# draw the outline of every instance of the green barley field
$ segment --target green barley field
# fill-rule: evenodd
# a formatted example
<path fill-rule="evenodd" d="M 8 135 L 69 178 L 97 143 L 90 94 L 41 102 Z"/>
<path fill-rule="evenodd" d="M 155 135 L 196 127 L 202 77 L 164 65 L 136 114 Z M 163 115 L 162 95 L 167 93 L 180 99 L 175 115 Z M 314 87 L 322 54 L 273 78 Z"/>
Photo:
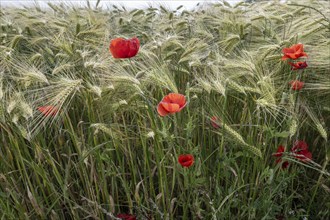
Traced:
<path fill-rule="evenodd" d="M 205 219 L 307 220 L 330 219 L 330 150 L 329 146 L 330 120 L 330 2 L 319 0 L 292 0 L 285 3 L 278 1 L 253 1 L 230 4 L 224 1 L 209 5 L 204 5 L 188 11 L 180 7 L 175 10 L 161 6 L 130 10 L 120 7 L 101 8 L 98 3 L 87 3 L 84 7 L 50 3 L 48 8 L 33 7 L 1 7 L 0 13 L 0 216 L 4 220 L 42 219 L 49 220 L 65 219 L 184 220 Z"/>

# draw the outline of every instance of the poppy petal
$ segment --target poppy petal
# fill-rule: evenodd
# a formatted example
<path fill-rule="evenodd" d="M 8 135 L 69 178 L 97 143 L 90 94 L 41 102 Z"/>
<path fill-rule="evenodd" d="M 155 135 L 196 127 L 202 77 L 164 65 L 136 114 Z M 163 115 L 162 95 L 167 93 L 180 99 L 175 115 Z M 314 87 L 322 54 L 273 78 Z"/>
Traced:
<path fill-rule="evenodd" d="M 136 38 L 132 38 L 134 39 L 129 40 L 128 45 L 129 51 L 127 55 L 127 57 L 131 57 L 135 56 L 138 52 L 140 45 L 140 43 L 138 39 Z"/>
<path fill-rule="evenodd" d="M 191 167 L 189 166 L 193 165 L 194 161 L 194 159 L 193 155 L 189 154 L 185 155 L 180 155 L 178 159 L 178 162 L 182 165 L 180 166 L 187 167 Z"/>
<path fill-rule="evenodd" d="M 117 38 L 117 39 L 112 40 L 110 46 L 110 50 L 114 58 L 126 58 L 127 56 L 128 51 L 129 53 L 129 48 L 127 46 L 127 41 L 125 39 L 121 38 Z"/>
<path fill-rule="evenodd" d="M 168 101 L 169 99 L 169 102 L 178 104 L 180 107 L 180 108 L 184 106 L 185 106 L 186 102 L 185 96 L 181 94 L 173 93 L 168 94 L 166 97 Z"/>
<path fill-rule="evenodd" d="M 283 48 L 282 51 L 284 54 L 291 53 L 295 52 L 292 50 L 294 49 L 288 48 Z"/>
<path fill-rule="evenodd" d="M 303 88 L 304 84 L 305 83 L 298 80 L 292 80 L 294 81 L 290 81 L 289 84 L 291 85 L 291 89 L 294 90 L 301 90 Z"/>
<path fill-rule="evenodd" d="M 134 51 L 134 55 L 132 56 L 135 56 L 139 50 L 140 46 L 140 42 L 138 38 L 133 38 L 131 41 L 132 46 L 133 44 Z"/>
<path fill-rule="evenodd" d="M 291 53 L 287 54 L 291 59 L 297 59 L 298 58 L 296 53 Z"/>
<path fill-rule="evenodd" d="M 277 152 L 272 154 L 273 156 L 278 157 L 282 157 L 284 150 L 285 152 L 285 147 L 281 145 L 280 145 L 277 150 Z"/>
<path fill-rule="evenodd" d="M 302 57 L 306 56 L 307 58 L 307 54 L 304 51 L 303 44 L 296 44 L 288 48 L 283 48 L 282 51 L 284 55 L 282 58 L 282 60 L 285 60 L 289 58 L 294 60 L 299 58 Z"/>
<path fill-rule="evenodd" d="M 122 38 L 117 38 L 112 40 L 111 41 L 111 46 L 115 48 L 116 47 L 124 41 L 126 40 Z"/>
<path fill-rule="evenodd" d="M 110 41 L 110 51 L 112 54 L 114 58 L 129 58 L 135 56 L 138 52 L 140 44 L 138 39 L 137 38 L 133 38 L 128 40 L 121 38 L 117 38 Z"/>
<path fill-rule="evenodd" d="M 56 115 L 58 112 L 58 108 L 55 106 L 51 106 L 52 105 L 48 106 L 42 106 L 37 108 L 39 112 L 40 112 L 45 116 L 56 116 Z"/>
<path fill-rule="evenodd" d="M 216 116 L 212 116 L 214 117 L 211 117 L 211 125 L 215 128 L 219 128 L 220 127 L 218 123 L 218 120 Z"/>
<path fill-rule="evenodd" d="M 123 220 L 136 220 L 136 217 L 134 215 L 128 214 L 119 214 L 115 217 L 122 219 Z"/>
<path fill-rule="evenodd" d="M 163 106 L 160 104 L 158 104 L 157 110 L 160 116 L 165 116 L 169 114 L 169 112 L 165 110 Z"/>
<path fill-rule="evenodd" d="M 161 102 L 160 104 L 167 112 L 172 113 L 178 112 L 180 110 L 180 106 L 178 104 L 174 103 Z"/>
<path fill-rule="evenodd" d="M 292 46 L 292 49 L 297 52 L 299 51 L 303 51 L 303 44 L 296 44 Z"/>
<path fill-rule="evenodd" d="M 307 160 L 311 160 L 312 158 L 312 153 L 308 151 L 308 153 L 307 151 L 304 155 L 306 159 Z"/>
<path fill-rule="evenodd" d="M 180 111 L 185 107 L 186 103 L 185 96 L 181 94 L 171 93 L 167 95 L 166 95 L 159 104 L 158 109 L 160 110 L 158 110 L 161 116 L 164 115 L 165 115 L 165 111 L 168 113 L 175 113 Z M 159 107 L 160 106 L 162 107 Z"/>
<path fill-rule="evenodd" d="M 304 141 L 302 141 L 298 140 L 297 142 L 296 140 L 292 149 L 292 151 L 297 151 L 295 150 L 303 151 L 308 150 L 308 144 Z"/>

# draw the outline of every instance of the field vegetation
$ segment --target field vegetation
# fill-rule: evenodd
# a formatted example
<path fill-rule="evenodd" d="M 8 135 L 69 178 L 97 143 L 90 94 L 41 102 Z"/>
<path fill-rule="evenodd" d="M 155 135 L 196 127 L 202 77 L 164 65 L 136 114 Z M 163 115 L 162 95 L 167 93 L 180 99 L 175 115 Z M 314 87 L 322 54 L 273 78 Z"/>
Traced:
<path fill-rule="evenodd" d="M 284 3 L 269 1 L 231 5 L 225 2 L 207 5 L 188 11 L 181 8 L 170 10 L 164 7 L 128 10 L 123 7 L 102 8 L 91 3 L 84 7 L 72 7 L 65 4 L 50 4 L 47 9 L 36 6 L 27 8 L 2 7 L 0 11 L 0 211 L 1 219 L 210 219 L 330 219 L 329 144 L 330 109 L 330 1 L 309 0 Z M 136 56 L 125 59 L 115 59 L 108 49 L 112 38 L 139 38 L 140 47 Z M 157 110 L 160 102 L 170 93 L 183 94 L 186 100 L 185 106 L 176 113 L 161 116 Z M 301 57 L 296 61 L 306 62 L 308 66 L 294 70 L 289 60 L 282 60 L 283 49 L 301 43 L 307 56 Z M 184 167 L 178 157 L 184 154 L 193 155 L 193 161 Z M 302 87 L 291 85 L 294 79 L 304 83 Z"/>

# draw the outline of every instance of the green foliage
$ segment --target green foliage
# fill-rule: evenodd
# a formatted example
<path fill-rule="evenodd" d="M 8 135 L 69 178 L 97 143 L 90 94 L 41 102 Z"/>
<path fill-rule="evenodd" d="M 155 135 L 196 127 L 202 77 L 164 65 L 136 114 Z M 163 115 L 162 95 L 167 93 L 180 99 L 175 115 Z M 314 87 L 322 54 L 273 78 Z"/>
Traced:
<path fill-rule="evenodd" d="M 115 6 L 107 10 L 92 6 L 76 8 L 61 4 L 49 4 L 50 9 L 30 8 L 1 8 L 0 61 L 0 219 L 114 219 L 117 213 L 132 213 L 142 219 L 273 219 L 283 216 L 287 219 L 329 219 L 329 149 L 330 57 L 329 6 L 328 2 L 312 0 L 289 4 L 274 2 L 242 3 L 232 6 L 226 2 L 202 7 L 193 11 L 178 9 L 173 11 L 164 7 L 130 11 Z M 295 140 L 306 140 L 314 159 L 306 164 L 288 157 L 289 169 L 281 169 L 281 164 L 276 165 L 273 154 L 281 144 L 290 149 Z M 109 52 L 109 43 L 114 37 L 140 38 L 141 47 L 137 56 L 130 59 L 114 59 Z M 308 69 L 291 72 L 289 65 L 281 60 L 281 49 L 302 42 L 308 55 Z M 156 111 L 160 99 L 170 92 L 185 94 L 188 105 L 179 113 L 161 118 Z M 193 153 L 196 162 L 188 169 L 183 168 L 177 163 L 178 154 Z M 41 106 L 58 106 L 58 111 L 54 117 L 47 117 L 36 110 Z M 305 82 L 303 90 L 296 92 L 289 89 L 288 82 L 297 78 Z M 215 129 L 210 123 L 213 116 L 217 116 L 219 127 Z"/>

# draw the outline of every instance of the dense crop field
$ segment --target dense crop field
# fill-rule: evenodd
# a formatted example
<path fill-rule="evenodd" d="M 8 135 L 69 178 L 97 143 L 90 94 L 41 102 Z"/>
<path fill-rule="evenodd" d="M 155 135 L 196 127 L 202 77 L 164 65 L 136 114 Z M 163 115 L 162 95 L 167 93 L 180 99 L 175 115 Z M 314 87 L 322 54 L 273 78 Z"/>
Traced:
<path fill-rule="evenodd" d="M 91 5 L 82 8 L 50 4 L 50 8 L 1 8 L 0 65 L 0 219 L 214 219 L 330 219 L 329 129 L 330 125 L 330 2 L 312 0 L 286 3 L 271 1 L 231 5 L 222 2 L 190 11 L 151 7 L 144 10 L 127 10 L 118 6 L 107 10 Z M 115 48 L 115 38 L 130 39 L 137 38 L 129 48 Z M 123 58 L 114 58 L 127 49 L 135 51 Z"/>

